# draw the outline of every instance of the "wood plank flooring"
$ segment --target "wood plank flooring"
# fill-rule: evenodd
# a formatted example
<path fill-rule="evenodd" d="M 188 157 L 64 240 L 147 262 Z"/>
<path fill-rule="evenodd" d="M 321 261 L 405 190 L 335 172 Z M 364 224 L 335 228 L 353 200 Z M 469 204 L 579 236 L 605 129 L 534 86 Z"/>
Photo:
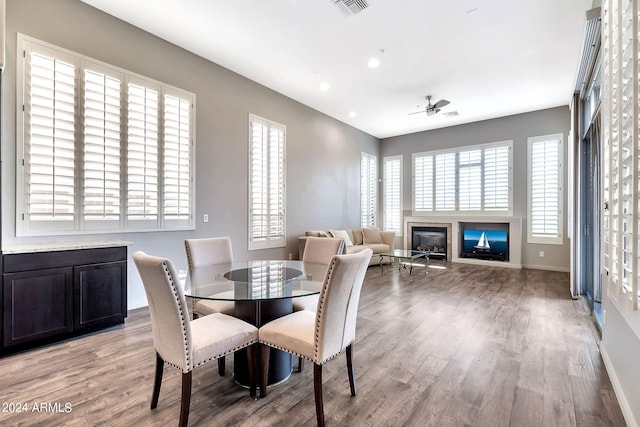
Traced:
<path fill-rule="evenodd" d="M 570 299 L 567 274 L 534 270 L 516 270 L 432 261 L 427 275 L 417 265 L 410 277 L 407 270 L 369 267 L 360 302 L 354 360 L 358 394 L 351 398 L 344 355 L 328 363 L 323 371 L 325 413 L 328 426 L 620 426 L 626 425 L 598 350 L 598 338 L 582 301 Z M 180 373 L 167 366 L 157 410 L 149 410 L 154 370 L 154 353 L 147 309 L 131 312 L 125 326 L 77 339 L 0 359 L 0 426 L 156 426 L 177 425 L 179 412 Z M 312 366 L 307 363 L 302 373 L 293 373 L 287 381 L 270 389 L 267 398 L 254 400 L 232 380 L 233 358 L 229 357 L 226 377 L 218 376 L 215 362 L 194 371 L 190 426 L 298 426 L 315 424 Z M 8 404 L 20 404 L 21 412 Z"/>

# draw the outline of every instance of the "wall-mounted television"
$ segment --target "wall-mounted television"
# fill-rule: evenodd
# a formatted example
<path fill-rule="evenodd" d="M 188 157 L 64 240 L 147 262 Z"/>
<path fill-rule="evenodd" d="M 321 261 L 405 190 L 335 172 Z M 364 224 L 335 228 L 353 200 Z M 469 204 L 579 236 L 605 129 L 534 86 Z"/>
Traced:
<path fill-rule="evenodd" d="M 463 234 L 462 257 L 472 257 L 484 259 L 494 259 L 504 261 L 508 259 L 508 232 L 505 230 L 468 229 L 467 229 L 463 229 Z"/>

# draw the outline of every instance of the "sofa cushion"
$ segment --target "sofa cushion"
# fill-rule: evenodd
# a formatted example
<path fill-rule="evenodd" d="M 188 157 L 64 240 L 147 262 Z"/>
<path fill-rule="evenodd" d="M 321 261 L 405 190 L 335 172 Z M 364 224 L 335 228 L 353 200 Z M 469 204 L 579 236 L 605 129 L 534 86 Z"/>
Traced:
<path fill-rule="evenodd" d="M 337 238 L 342 238 L 345 242 L 345 246 L 353 246 L 353 243 L 349 235 L 346 230 L 329 230 L 329 233 L 332 237 Z"/>
<path fill-rule="evenodd" d="M 381 234 L 380 229 L 376 227 L 371 227 L 362 229 L 363 239 L 363 244 L 382 244 L 383 242 Z"/>
<path fill-rule="evenodd" d="M 306 236 L 319 237 L 320 237 L 319 232 L 320 234 L 320 231 L 314 230 L 308 230 L 310 231 L 306 231 L 305 234 Z"/>
<path fill-rule="evenodd" d="M 353 239 L 352 240 L 355 246 L 363 244 L 363 240 L 362 229 L 353 229 L 351 230 Z"/>

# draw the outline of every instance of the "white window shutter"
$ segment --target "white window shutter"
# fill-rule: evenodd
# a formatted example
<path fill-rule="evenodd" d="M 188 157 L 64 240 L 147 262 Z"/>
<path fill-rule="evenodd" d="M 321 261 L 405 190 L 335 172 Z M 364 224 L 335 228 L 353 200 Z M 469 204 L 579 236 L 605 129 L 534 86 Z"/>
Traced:
<path fill-rule="evenodd" d="M 528 139 L 529 195 L 528 212 L 528 242 L 533 243 L 541 243 L 562 244 L 562 135 L 551 135 Z"/>
<path fill-rule="evenodd" d="M 437 211 L 454 211 L 456 208 L 456 153 L 443 153 L 435 155 L 435 206 Z"/>
<path fill-rule="evenodd" d="M 127 151 L 128 155 L 128 169 L 127 216 L 129 221 L 141 221 L 150 222 L 144 226 L 154 226 L 158 219 L 158 121 L 159 95 L 157 90 L 131 81 L 128 85 L 128 127 L 127 131 L 128 141 Z"/>
<path fill-rule="evenodd" d="M 75 96 L 75 64 L 55 57 L 31 51 L 30 57 L 29 88 L 30 98 L 27 125 L 30 130 L 26 145 L 27 205 L 28 219 L 35 226 L 34 222 L 65 223 L 72 227 L 76 215 L 75 204 L 75 111 L 76 107 Z"/>
<path fill-rule="evenodd" d="M 163 179 L 163 189 L 164 219 L 165 223 L 171 221 L 185 226 L 189 226 L 192 207 L 191 193 L 192 181 L 191 171 L 192 167 L 192 158 L 191 151 L 192 132 L 191 115 L 193 100 L 171 94 L 164 94 L 164 112 Z"/>
<path fill-rule="evenodd" d="M 361 199 L 361 227 L 373 227 L 377 226 L 377 157 L 367 153 L 361 153 L 361 187 L 360 191 Z"/>
<path fill-rule="evenodd" d="M 120 180 L 121 111 L 121 82 L 120 78 L 92 68 L 84 68 L 83 121 L 84 125 L 83 182 L 83 214 L 86 229 L 120 228 L 121 189 Z"/>
<path fill-rule="evenodd" d="M 458 194 L 459 210 L 464 211 L 480 211 L 482 208 L 482 169 L 481 164 L 482 154 L 482 150 L 463 151 L 459 153 L 459 190 Z"/>
<path fill-rule="evenodd" d="M 259 117 L 254 115 L 250 115 L 250 156 L 249 179 L 249 249 L 256 249 L 285 246 L 285 208 L 286 204 L 285 195 L 285 170 L 286 130 L 284 126 Z"/>
<path fill-rule="evenodd" d="M 413 164 L 413 177 L 414 195 L 413 199 L 414 208 L 414 212 L 420 213 L 425 212 L 430 212 L 434 210 L 433 195 L 434 197 L 434 184 L 433 177 L 434 169 L 433 164 L 434 158 L 430 155 L 414 155 Z"/>
<path fill-rule="evenodd" d="M 384 219 L 383 230 L 393 231 L 400 235 L 402 234 L 402 156 L 394 156 L 384 158 L 383 175 Z"/>

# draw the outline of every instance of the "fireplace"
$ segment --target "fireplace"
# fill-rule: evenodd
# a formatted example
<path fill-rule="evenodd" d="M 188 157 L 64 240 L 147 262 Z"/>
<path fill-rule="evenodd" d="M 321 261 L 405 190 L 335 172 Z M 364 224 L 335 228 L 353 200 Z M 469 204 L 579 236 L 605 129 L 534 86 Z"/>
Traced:
<path fill-rule="evenodd" d="M 448 231 L 446 226 L 413 226 L 411 229 L 411 249 L 416 250 L 429 252 L 429 257 L 437 259 L 447 260 L 448 244 Z"/>

